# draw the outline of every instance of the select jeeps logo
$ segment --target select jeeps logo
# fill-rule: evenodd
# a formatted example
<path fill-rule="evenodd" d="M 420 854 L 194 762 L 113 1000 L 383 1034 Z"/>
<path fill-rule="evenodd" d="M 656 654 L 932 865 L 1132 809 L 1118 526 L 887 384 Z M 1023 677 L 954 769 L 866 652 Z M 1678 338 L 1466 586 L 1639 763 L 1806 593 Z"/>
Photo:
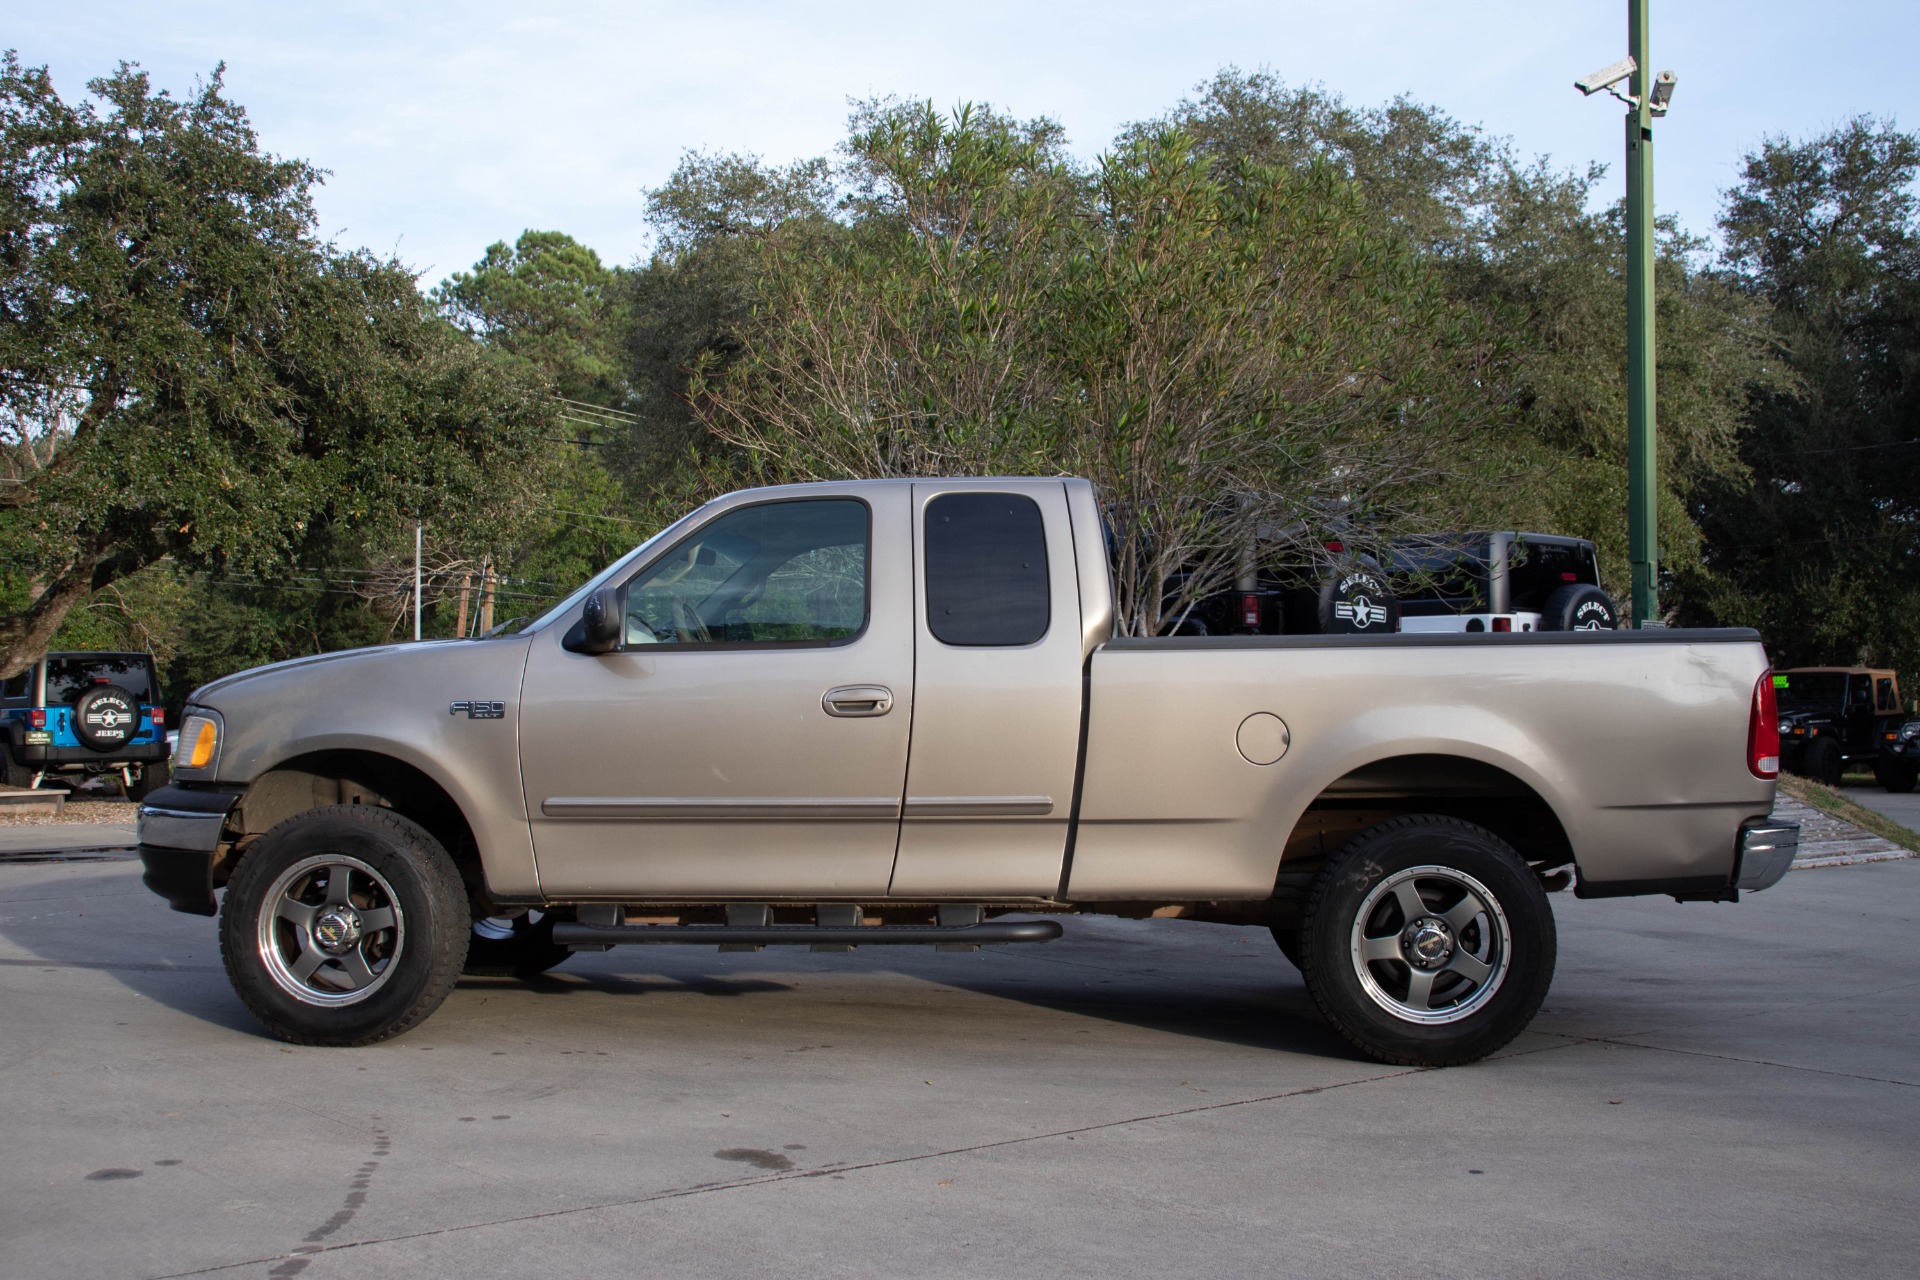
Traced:
<path fill-rule="evenodd" d="M 1388 620 L 1388 609 L 1383 605 L 1375 602 L 1374 596 L 1385 596 L 1384 586 L 1373 575 L 1362 572 L 1355 572 L 1340 580 L 1336 589 L 1337 600 L 1334 606 L 1335 617 L 1352 624 L 1356 630 L 1365 630 L 1372 626 L 1385 626 Z"/>
<path fill-rule="evenodd" d="M 96 730 L 113 731 L 133 722 L 133 717 L 120 708 L 110 705 L 96 707 L 88 711 L 84 718 L 85 722 Z"/>
<path fill-rule="evenodd" d="M 1611 609 L 1607 604 L 1598 600 L 1588 600 L 1580 603 L 1574 610 L 1572 629 L 1593 631 L 1614 629 L 1614 621 Z"/>
<path fill-rule="evenodd" d="M 454 716 L 464 715 L 470 720 L 492 720 L 503 719 L 505 714 L 504 702 L 485 700 L 462 700 L 450 702 L 449 715 Z"/>

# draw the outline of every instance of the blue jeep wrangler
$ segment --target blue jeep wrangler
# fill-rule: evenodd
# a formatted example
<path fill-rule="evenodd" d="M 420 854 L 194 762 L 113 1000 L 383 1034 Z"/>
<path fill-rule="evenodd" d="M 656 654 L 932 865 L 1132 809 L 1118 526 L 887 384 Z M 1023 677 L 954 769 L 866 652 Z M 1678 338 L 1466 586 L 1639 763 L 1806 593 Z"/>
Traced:
<path fill-rule="evenodd" d="M 4 728 L 4 782 L 13 787 L 33 787 L 50 782 L 78 786 L 91 776 L 116 775 L 129 798 L 138 800 L 167 781 L 169 753 L 154 663 L 150 653 L 49 653 L 43 661 L 0 686 L 0 728 Z"/>

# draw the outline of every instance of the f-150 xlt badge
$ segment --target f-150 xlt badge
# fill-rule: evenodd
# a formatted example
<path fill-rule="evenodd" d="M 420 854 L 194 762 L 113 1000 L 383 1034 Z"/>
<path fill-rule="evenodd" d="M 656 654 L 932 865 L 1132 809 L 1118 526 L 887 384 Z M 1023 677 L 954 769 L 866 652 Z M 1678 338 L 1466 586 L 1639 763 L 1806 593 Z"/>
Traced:
<path fill-rule="evenodd" d="M 451 702 L 448 714 L 457 716 L 464 714 L 471 720 L 504 718 L 505 710 L 504 703 L 499 701 L 464 700 Z"/>

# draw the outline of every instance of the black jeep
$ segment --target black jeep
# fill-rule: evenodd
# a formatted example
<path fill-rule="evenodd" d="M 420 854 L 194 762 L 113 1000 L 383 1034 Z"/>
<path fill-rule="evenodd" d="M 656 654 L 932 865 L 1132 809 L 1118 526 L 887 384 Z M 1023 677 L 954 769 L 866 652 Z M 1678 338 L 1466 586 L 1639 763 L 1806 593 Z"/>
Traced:
<path fill-rule="evenodd" d="M 137 800 L 167 781 L 169 749 L 153 657 L 145 653 L 69 652 L 48 654 L 41 662 L 0 686 L 0 728 L 4 728 L 4 780 L 7 785 L 28 788 L 52 781 L 74 787 L 94 776 L 117 776 L 128 797 Z"/>
<path fill-rule="evenodd" d="M 1891 670 L 1856 667 L 1806 667 L 1776 672 L 1773 679 L 1779 713 L 1783 768 L 1830 786 L 1839 784 L 1848 764 L 1871 764 L 1880 783 L 1892 792 L 1911 791 L 1920 772 L 1920 756 L 1883 749 L 1901 741 L 1902 726 L 1909 719 L 1900 699 L 1896 674 Z"/>

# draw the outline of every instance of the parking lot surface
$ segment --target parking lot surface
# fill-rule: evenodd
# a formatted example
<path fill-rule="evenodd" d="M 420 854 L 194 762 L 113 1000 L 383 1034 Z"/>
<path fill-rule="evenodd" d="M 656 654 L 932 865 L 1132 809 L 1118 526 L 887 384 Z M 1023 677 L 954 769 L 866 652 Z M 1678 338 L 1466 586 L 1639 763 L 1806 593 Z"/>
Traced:
<path fill-rule="evenodd" d="M 361 1050 L 291 1048 L 260 1035 L 226 985 L 211 921 L 173 913 L 141 888 L 133 861 L 0 862 L 0 1136 L 0 1272 L 8 1276 L 1007 1276 L 1038 1270 L 1064 1276 L 1911 1276 L 1920 1237 L 1920 977 L 1912 965 L 1920 860 L 1804 871 L 1738 905 L 1554 899 L 1562 931 L 1559 978 L 1535 1027 L 1496 1059 L 1468 1068 L 1417 1072 L 1360 1061 L 1327 1028 L 1263 930 L 1070 917 L 1063 942 L 958 955 L 879 947 L 847 955 L 638 947 L 579 957 L 535 984 L 468 979 L 427 1024 L 397 1041 Z"/>

